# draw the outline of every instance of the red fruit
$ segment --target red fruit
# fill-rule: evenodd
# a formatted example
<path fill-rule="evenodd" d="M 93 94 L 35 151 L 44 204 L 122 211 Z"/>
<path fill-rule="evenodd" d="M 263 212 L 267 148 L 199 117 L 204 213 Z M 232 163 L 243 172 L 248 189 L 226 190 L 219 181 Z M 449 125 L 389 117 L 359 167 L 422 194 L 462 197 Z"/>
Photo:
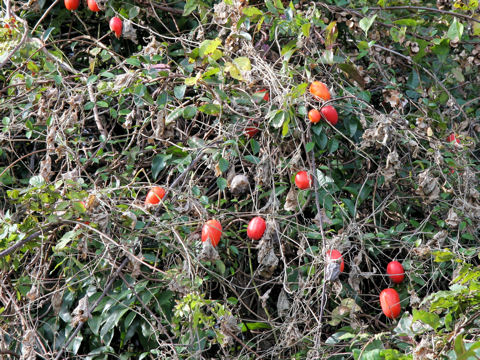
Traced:
<path fill-rule="evenodd" d="M 161 201 L 159 200 L 164 198 L 166 192 L 165 191 L 162 187 L 156 186 L 151 189 L 148 193 L 145 200 L 145 205 L 150 204 L 157 204 Z"/>
<path fill-rule="evenodd" d="M 254 217 L 249 223 L 247 229 L 247 236 L 252 239 L 255 240 L 260 240 L 262 237 L 266 229 L 266 224 L 265 220 L 261 217 Z"/>
<path fill-rule="evenodd" d="M 269 94 L 267 90 L 266 89 L 262 89 L 256 92 L 257 93 L 265 93 L 264 97 L 263 98 L 264 101 L 269 101 Z"/>
<path fill-rule="evenodd" d="M 95 0 L 87 0 L 87 5 L 90 10 L 94 12 L 99 12 L 100 10 Z"/>
<path fill-rule="evenodd" d="M 222 227 L 220 223 L 216 220 L 212 219 L 213 220 L 208 220 L 204 225 L 202 229 L 202 235 L 201 239 L 203 243 L 209 239 L 213 247 L 217 246 L 220 240 L 222 233 Z"/>
<path fill-rule="evenodd" d="M 295 178 L 295 182 L 296 186 L 300 189 L 306 189 L 310 188 L 311 184 L 312 184 L 313 180 L 312 176 L 310 175 L 305 171 L 301 171 L 296 174 Z"/>
<path fill-rule="evenodd" d="M 322 99 L 326 101 L 331 99 L 331 95 L 327 86 L 323 83 L 319 81 L 314 81 L 310 86 L 309 91 L 310 89 L 310 92 L 314 97 Z"/>
<path fill-rule="evenodd" d="M 338 120 L 338 114 L 336 110 L 333 106 L 327 105 L 321 109 L 321 113 L 322 115 L 325 119 L 327 121 L 334 126 L 337 124 Z"/>
<path fill-rule="evenodd" d="M 251 124 L 251 126 L 246 127 L 244 132 L 247 137 L 251 138 L 255 136 L 260 130 L 258 127 L 258 123 L 256 123 L 253 119 L 249 121 L 249 124 Z"/>
<path fill-rule="evenodd" d="M 311 109 L 308 113 L 308 117 L 311 123 L 317 123 L 320 121 L 321 117 L 321 113 L 316 109 Z"/>
<path fill-rule="evenodd" d="M 79 7 L 80 1 L 81 0 L 64 0 L 64 2 L 66 9 L 71 11 L 75 10 Z"/>
<path fill-rule="evenodd" d="M 401 310 L 400 300 L 399 295 L 397 291 L 391 288 L 388 288 L 383 290 L 380 294 L 380 302 L 383 313 L 389 318 L 393 319 L 397 318 L 400 314 Z"/>
<path fill-rule="evenodd" d="M 387 266 L 387 273 L 390 278 L 393 282 L 398 284 L 402 282 L 404 280 L 405 272 L 404 274 L 404 269 L 401 263 L 397 261 L 391 261 Z"/>
<path fill-rule="evenodd" d="M 326 252 L 327 257 L 327 261 L 329 259 L 341 259 L 340 268 L 340 272 L 343 272 L 344 268 L 344 261 L 342 255 L 338 250 L 334 249 L 333 249 Z"/>
<path fill-rule="evenodd" d="M 458 139 L 454 133 L 451 133 L 447 138 L 447 142 L 452 143 L 452 142 L 456 142 L 456 144 L 460 144 L 460 140 Z"/>
<path fill-rule="evenodd" d="M 110 30 L 114 32 L 117 38 L 118 38 L 121 36 L 122 32 L 122 27 L 123 27 L 121 19 L 117 17 L 113 17 L 109 22 Z"/>

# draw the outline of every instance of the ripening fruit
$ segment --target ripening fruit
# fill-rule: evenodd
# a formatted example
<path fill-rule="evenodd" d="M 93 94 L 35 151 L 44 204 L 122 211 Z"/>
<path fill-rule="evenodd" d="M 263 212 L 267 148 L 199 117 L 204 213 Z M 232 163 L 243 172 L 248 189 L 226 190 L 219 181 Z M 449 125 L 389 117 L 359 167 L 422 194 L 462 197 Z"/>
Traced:
<path fill-rule="evenodd" d="M 94 12 L 99 12 L 100 10 L 95 0 L 87 0 L 87 5 L 90 10 Z"/>
<path fill-rule="evenodd" d="M 327 121 L 334 126 L 338 123 L 338 114 L 336 110 L 333 106 L 327 105 L 321 109 L 321 113 L 322 115 L 325 119 Z"/>
<path fill-rule="evenodd" d="M 458 139 L 454 133 L 451 133 L 447 138 L 447 142 L 452 143 L 452 142 L 456 142 L 456 144 L 460 144 L 460 140 Z"/>
<path fill-rule="evenodd" d="M 217 246 L 220 240 L 222 233 L 222 227 L 220 223 L 216 220 L 213 219 L 209 220 L 203 225 L 201 239 L 203 243 L 209 239 L 213 247 Z"/>
<path fill-rule="evenodd" d="M 321 117 L 321 113 L 316 109 L 311 109 L 308 113 L 308 117 L 311 123 L 317 123 L 320 121 Z"/>
<path fill-rule="evenodd" d="M 313 181 L 312 176 L 310 175 L 305 171 L 301 171 L 296 174 L 295 179 L 295 183 L 298 188 L 303 190 L 306 189 L 310 188 L 311 185 Z"/>
<path fill-rule="evenodd" d="M 71 11 L 75 10 L 79 7 L 80 1 L 81 0 L 64 0 L 64 2 L 66 9 Z"/>
<path fill-rule="evenodd" d="M 122 33 L 122 27 L 123 27 L 121 19 L 117 17 L 113 17 L 109 22 L 110 30 L 114 32 L 117 38 L 121 38 L 120 37 Z"/>
<path fill-rule="evenodd" d="M 164 198 L 166 192 L 165 191 L 162 187 L 156 186 L 151 189 L 148 193 L 145 200 L 145 205 L 150 204 L 155 205 L 153 204 L 157 204 L 161 201 L 159 200 Z"/>
<path fill-rule="evenodd" d="M 269 94 L 267 90 L 266 89 L 262 89 L 256 92 L 257 93 L 265 93 L 264 97 L 263 98 L 264 101 L 269 101 Z"/>
<path fill-rule="evenodd" d="M 401 283 L 404 279 L 405 273 L 404 274 L 404 269 L 401 263 L 397 261 L 391 261 L 387 266 L 387 273 L 390 278 L 393 282 L 397 284 Z"/>
<path fill-rule="evenodd" d="M 258 125 L 253 119 L 249 121 L 250 126 L 246 127 L 244 131 L 245 135 L 250 138 L 254 137 L 260 130 L 258 127 Z"/>
<path fill-rule="evenodd" d="M 380 294 L 380 302 L 383 313 L 389 318 L 393 319 L 397 318 L 400 314 L 401 310 L 400 300 L 398 292 L 395 289 L 389 288 L 383 290 Z"/>
<path fill-rule="evenodd" d="M 323 83 L 319 81 L 314 81 L 310 86 L 310 93 L 316 97 L 322 99 L 326 101 L 331 99 L 331 95 L 327 86 Z"/>
<path fill-rule="evenodd" d="M 343 272 L 344 268 L 344 261 L 342 255 L 338 250 L 334 249 L 327 251 L 326 254 L 328 259 L 341 259 L 340 268 L 340 272 Z"/>
<path fill-rule="evenodd" d="M 252 239 L 255 240 L 260 240 L 262 237 L 266 229 L 266 224 L 265 220 L 261 217 L 254 217 L 249 223 L 247 229 L 247 236 Z"/>

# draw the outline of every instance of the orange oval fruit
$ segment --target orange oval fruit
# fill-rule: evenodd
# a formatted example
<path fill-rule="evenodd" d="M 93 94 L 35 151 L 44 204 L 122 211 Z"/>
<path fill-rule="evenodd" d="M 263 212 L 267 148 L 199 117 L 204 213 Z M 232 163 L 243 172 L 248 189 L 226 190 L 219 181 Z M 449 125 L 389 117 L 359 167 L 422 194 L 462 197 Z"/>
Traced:
<path fill-rule="evenodd" d="M 405 272 L 404 274 L 404 269 L 401 263 L 397 261 L 391 261 L 387 266 L 387 273 L 390 278 L 393 282 L 398 284 L 402 282 L 404 280 Z"/>
<path fill-rule="evenodd" d="M 201 238 L 202 242 L 209 240 L 213 247 L 217 246 L 220 240 L 222 233 L 222 227 L 220 223 L 216 220 L 215 219 L 211 219 L 206 222 L 203 226 L 202 230 L 202 234 Z"/>
<path fill-rule="evenodd" d="M 318 98 L 322 99 L 326 101 L 331 99 L 331 95 L 327 86 L 323 83 L 319 81 L 314 81 L 310 86 L 309 90 L 312 95 Z"/>
<path fill-rule="evenodd" d="M 90 10 L 94 12 L 99 12 L 100 10 L 95 0 L 87 0 L 87 5 Z"/>
<path fill-rule="evenodd" d="M 64 2 L 66 9 L 71 11 L 75 10 L 79 7 L 80 1 L 81 0 L 64 0 Z"/>
<path fill-rule="evenodd" d="M 250 238 L 254 240 L 260 240 L 262 237 L 266 229 L 266 224 L 265 220 L 261 217 L 257 216 L 250 220 L 250 221 L 247 228 L 247 236 Z"/>
<path fill-rule="evenodd" d="M 380 302 L 383 313 L 389 318 L 393 319 L 397 318 L 400 314 L 401 310 L 400 300 L 398 292 L 395 289 L 389 288 L 383 290 L 380 294 Z"/>
<path fill-rule="evenodd" d="M 333 249 L 326 252 L 327 258 L 332 259 L 341 259 L 340 268 L 340 272 L 343 272 L 344 268 L 344 262 L 342 254 L 337 250 L 335 249 Z"/>
<path fill-rule="evenodd" d="M 458 139 L 454 133 L 452 133 L 447 137 L 447 141 L 450 143 L 455 143 L 456 141 L 456 144 L 460 144 L 460 140 Z"/>
<path fill-rule="evenodd" d="M 313 180 L 311 175 L 310 175 L 305 171 L 301 171 L 296 174 L 295 179 L 295 183 L 298 188 L 303 190 L 306 189 L 310 188 L 311 185 Z"/>
<path fill-rule="evenodd" d="M 317 123 L 320 121 L 321 117 L 321 113 L 316 109 L 311 109 L 308 113 L 308 117 L 311 123 Z"/>
<path fill-rule="evenodd" d="M 244 132 L 247 137 L 251 138 L 255 136 L 260 130 L 258 127 L 258 123 L 252 119 L 249 121 L 249 125 L 245 128 Z"/>
<path fill-rule="evenodd" d="M 157 204 L 161 201 L 160 200 L 164 198 L 166 192 L 165 191 L 162 187 L 156 186 L 151 189 L 148 193 L 145 200 L 145 205 L 150 204 L 155 205 L 153 204 Z"/>
<path fill-rule="evenodd" d="M 327 121 L 334 126 L 338 123 L 338 114 L 336 110 L 333 106 L 327 105 L 329 106 L 325 106 L 321 109 L 321 113 L 322 115 L 325 119 Z"/>
<path fill-rule="evenodd" d="M 113 17 L 110 21 L 109 24 L 111 31 L 113 31 L 118 39 L 120 37 L 122 33 L 123 26 L 122 21 L 121 19 L 117 17 Z"/>
<path fill-rule="evenodd" d="M 263 98 L 264 101 L 269 101 L 269 91 L 268 93 L 267 89 L 262 89 L 256 92 L 259 93 L 265 93 L 264 97 Z"/>

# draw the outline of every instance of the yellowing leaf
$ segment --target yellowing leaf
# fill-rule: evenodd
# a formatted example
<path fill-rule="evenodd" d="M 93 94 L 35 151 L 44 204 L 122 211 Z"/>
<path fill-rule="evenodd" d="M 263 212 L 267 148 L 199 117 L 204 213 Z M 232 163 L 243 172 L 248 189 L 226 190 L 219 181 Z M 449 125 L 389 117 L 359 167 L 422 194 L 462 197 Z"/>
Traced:
<path fill-rule="evenodd" d="M 480 36 L 480 23 L 476 22 L 473 22 L 472 25 L 473 35 L 478 36 Z M 473 17 L 480 22 L 480 15 L 477 15 Z"/>
<path fill-rule="evenodd" d="M 198 81 L 201 79 L 202 75 L 200 72 L 194 77 L 191 77 L 185 78 L 185 85 L 190 86 L 197 85 Z"/>
<path fill-rule="evenodd" d="M 250 71 L 251 69 L 251 65 L 250 60 L 246 57 L 241 57 L 234 59 L 233 62 L 238 68 L 241 71 Z"/>
<path fill-rule="evenodd" d="M 227 62 L 225 65 L 224 71 L 230 73 L 230 76 L 238 80 L 243 81 L 244 79 L 241 74 L 240 71 L 236 65 L 230 62 Z"/>
<path fill-rule="evenodd" d="M 218 38 L 214 40 L 206 40 L 202 42 L 199 48 L 199 53 L 200 57 L 204 57 L 214 53 L 215 50 L 217 50 L 218 46 L 221 45 L 221 41 Z"/>

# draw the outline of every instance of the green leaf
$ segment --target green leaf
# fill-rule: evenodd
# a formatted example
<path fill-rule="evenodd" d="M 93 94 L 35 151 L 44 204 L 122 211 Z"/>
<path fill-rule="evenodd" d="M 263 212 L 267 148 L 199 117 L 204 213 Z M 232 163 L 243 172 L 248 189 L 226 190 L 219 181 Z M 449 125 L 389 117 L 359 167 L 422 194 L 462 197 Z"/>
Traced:
<path fill-rule="evenodd" d="M 365 35 L 367 35 L 370 28 L 373 24 L 377 16 L 376 13 L 374 16 L 362 18 L 359 22 L 359 25 L 361 29 L 365 32 Z"/>
<path fill-rule="evenodd" d="M 289 117 L 283 122 L 282 129 L 282 135 L 283 137 L 287 136 L 289 129 L 290 118 Z"/>
<path fill-rule="evenodd" d="M 256 140 L 252 138 L 250 141 L 252 151 L 254 155 L 257 155 L 259 153 L 260 149 L 260 145 Z"/>
<path fill-rule="evenodd" d="M 465 345 L 463 339 L 463 334 L 460 334 L 456 336 L 454 343 L 454 350 L 458 358 L 459 355 L 460 356 L 466 352 L 466 350 Z"/>
<path fill-rule="evenodd" d="M 243 7 L 242 13 L 243 11 L 243 14 L 249 17 L 263 16 L 263 12 L 257 8 L 253 6 L 249 6 L 244 8 Z"/>
<path fill-rule="evenodd" d="M 255 322 L 245 322 L 247 323 L 242 323 L 240 324 L 240 328 L 242 332 L 246 332 L 248 330 L 253 331 L 251 330 L 267 329 L 271 329 L 271 325 L 267 324 L 269 323 Z"/>
<path fill-rule="evenodd" d="M 409 18 L 405 19 L 402 19 L 396 20 L 395 19 L 394 24 L 402 26 L 407 26 L 414 27 L 422 23 L 424 21 L 420 20 L 417 20 Z"/>
<path fill-rule="evenodd" d="M 133 57 L 131 57 L 126 60 L 127 63 L 133 66 L 140 67 L 141 67 L 141 62 L 137 59 L 139 58 Z"/>
<path fill-rule="evenodd" d="M 329 183 L 334 183 L 334 180 L 330 177 L 324 174 L 321 170 L 317 169 L 316 171 L 317 181 L 319 186 L 322 187 Z"/>
<path fill-rule="evenodd" d="M 222 177 L 218 177 L 216 181 L 218 187 L 222 192 L 227 186 L 227 181 L 226 179 Z"/>
<path fill-rule="evenodd" d="M 156 180 L 160 172 L 160 171 L 164 169 L 166 165 L 166 158 L 171 158 L 171 155 L 157 154 L 154 158 L 152 162 L 152 175 L 154 180 Z"/>
<path fill-rule="evenodd" d="M 255 164 L 259 164 L 260 162 L 259 158 L 255 156 L 251 155 L 248 155 L 244 157 L 245 159 L 246 160 L 250 162 Z"/>
<path fill-rule="evenodd" d="M 140 7 L 136 6 L 132 6 L 129 10 L 129 19 L 133 19 L 134 18 L 138 15 L 140 11 Z"/>
<path fill-rule="evenodd" d="M 305 23 L 307 24 L 303 24 L 301 27 L 302 34 L 306 37 L 309 37 L 310 33 L 311 24 L 309 23 Z"/>
<path fill-rule="evenodd" d="M 197 113 L 197 107 L 192 105 L 188 106 L 183 110 L 183 117 L 186 119 L 190 119 L 194 118 Z"/>
<path fill-rule="evenodd" d="M 200 57 L 204 57 L 214 53 L 215 50 L 217 50 L 218 46 L 221 45 L 221 41 L 218 38 L 214 40 L 204 40 L 201 44 L 199 48 L 199 55 Z"/>
<path fill-rule="evenodd" d="M 187 85 L 183 84 L 185 85 L 179 85 L 174 87 L 174 96 L 178 99 L 180 100 L 183 99 L 186 89 Z"/>
<path fill-rule="evenodd" d="M 29 185 L 30 185 L 34 187 L 39 187 L 45 184 L 45 179 L 40 175 L 36 175 L 38 176 L 34 176 L 29 179 Z"/>
<path fill-rule="evenodd" d="M 180 107 L 169 113 L 165 121 L 165 124 L 168 125 L 174 121 L 183 114 L 183 108 Z"/>
<path fill-rule="evenodd" d="M 69 243 L 79 234 L 77 232 L 72 230 L 73 231 L 69 231 L 62 236 L 62 237 L 57 243 L 54 248 L 54 251 L 57 252 L 64 249 L 67 245 Z"/>
<path fill-rule="evenodd" d="M 213 104 L 204 104 L 198 109 L 202 112 L 209 115 L 218 115 L 220 112 L 221 108 L 219 105 Z"/>
<path fill-rule="evenodd" d="M 448 32 L 447 33 L 447 38 L 451 40 L 449 41 L 455 42 L 459 42 L 461 39 L 464 29 L 464 25 L 455 17 L 452 23 L 449 28 Z"/>
<path fill-rule="evenodd" d="M 446 249 L 442 250 L 434 251 L 433 254 L 435 257 L 435 262 L 444 262 L 449 261 L 455 258 L 454 254 L 448 249 Z"/>
<path fill-rule="evenodd" d="M 421 310 L 417 310 L 413 309 L 413 317 L 412 322 L 419 321 L 431 326 L 435 331 L 441 324 L 439 316 L 437 314 Z"/>
<path fill-rule="evenodd" d="M 183 16 L 187 16 L 191 14 L 198 6 L 199 5 L 199 1 L 197 0 L 187 0 L 185 5 L 184 8 Z"/>
<path fill-rule="evenodd" d="M 284 121 L 286 117 L 286 112 L 282 110 L 277 110 L 277 111 L 273 113 L 273 115 L 270 120 L 271 124 L 274 128 L 278 128 L 282 127 Z"/>
<path fill-rule="evenodd" d="M 113 308 L 111 313 L 105 314 L 106 320 L 100 332 L 100 336 L 103 337 L 111 330 L 116 326 L 118 322 L 125 313 L 131 309 L 127 307 L 120 308 L 120 306 Z"/>
<path fill-rule="evenodd" d="M 229 167 L 229 163 L 228 160 L 227 160 L 222 157 L 221 157 L 218 162 L 219 168 L 222 173 L 226 172 L 227 171 Z"/>
<path fill-rule="evenodd" d="M 315 143 L 313 142 L 309 142 L 308 144 L 307 142 L 305 149 L 306 147 L 306 152 L 309 152 L 313 150 L 315 145 Z"/>
<path fill-rule="evenodd" d="M 480 23 L 478 22 L 472 22 L 472 25 L 473 35 L 478 36 L 480 36 Z M 476 19 L 476 20 L 480 21 L 480 15 L 476 15 L 472 17 Z"/>

